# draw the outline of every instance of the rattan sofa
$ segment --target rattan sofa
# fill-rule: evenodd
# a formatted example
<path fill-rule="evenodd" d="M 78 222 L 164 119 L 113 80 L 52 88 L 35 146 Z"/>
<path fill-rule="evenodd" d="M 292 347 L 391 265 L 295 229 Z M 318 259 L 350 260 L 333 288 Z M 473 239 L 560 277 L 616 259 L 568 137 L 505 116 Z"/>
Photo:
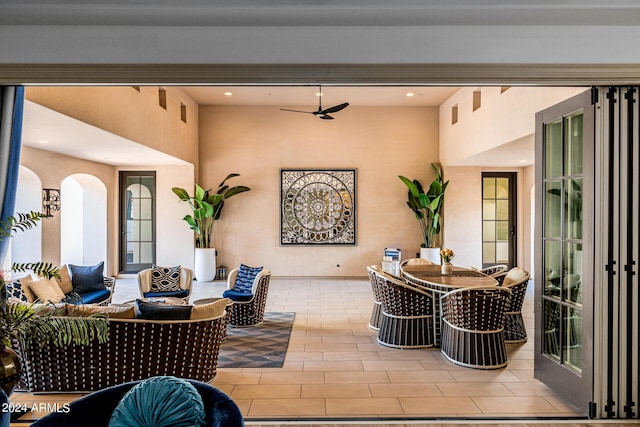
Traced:
<path fill-rule="evenodd" d="M 72 345 L 61 347 L 32 343 L 27 350 L 23 341 L 13 346 L 19 355 L 22 363 L 22 376 L 18 389 L 31 392 L 81 392 L 92 391 L 131 381 L 144 379 L 155 376 L 173 376 L 207 382 L 212 381 L 216 375 L 218 356 L 223 333 L 225 310 L 228 300 L 223 299 L 214 304 L 219 305 L 218 313 L 209 317 L 196 320 L 154 320 L 109 318 L 109 342 L 101 344 L 95 341 L 88 346 Z"/>

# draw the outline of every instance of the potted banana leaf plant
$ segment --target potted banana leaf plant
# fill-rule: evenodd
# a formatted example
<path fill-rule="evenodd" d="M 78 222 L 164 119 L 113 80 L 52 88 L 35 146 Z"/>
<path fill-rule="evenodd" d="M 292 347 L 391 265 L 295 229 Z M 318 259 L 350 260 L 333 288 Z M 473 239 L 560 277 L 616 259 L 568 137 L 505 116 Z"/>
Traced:
<path fill-rule="evenodd" d="M 172 190 L 180 200 L 186 202 L 193 212 L 183 217 L 183 219 L 195 233 L 195 276 L 198 281 L 214 281 L 216 270 L 216 250 L 213 246 L 213 228 L 215 221 L 219 220 L 224 206 L 225 200 L 236 195 L 251 190 L 246 186 L 230 186 L 226 184 L 227 180 L 241 175 L 232 172 L 219 185 L 215 194 L 212 189 L 206 190 L 196 183 L 193 197 L 184 188 L 173 187 Z"/>
<path fill-rule="evenodd" d="M 48 278 L 59 277 L 58 268 L 50 263 L 35 262 L 33 263 L 14 263 L 9 273 L 0 269 L 0 361 L 0 387 L 7 396 L 11 394 L 20 379 L 20 361 L 18 355 L 10 346 L 19 340 L 25 343 L 33 342 L 39 345 L 52 344 L 59 347 L 72 344 L 87 345 L 95 339 L 102 343 L 108 341 L 108 319 L 103 315 L 94 315 L 86 317 L 68 317 L 63 315 L 62 309 L 43 304 L 29 303 L 15 303 L 8 300 L 6 284 L 10 272 L 22 272 L 30 271 L 37 275 Z M 25 231 L 36 226 L 38 221 L 47 218 L 44 214 L 36 212 L 19 213 L 0 222 L 0 241 L 12 237 L 17 231 Z"/>
<path fill-rule="evenodd" d="M 408 189 L 408 194 L 407 205 L 414 212 L 415 216 L 419 223 L 423 241 L 421 245 L 421 257 L 426 258 L 435 263 L 440 265 L 440 251 L 438 237 L 441 231 L 442 215 L 445 192 L 449 182 L 443 180 L 441 169 L 439 165 L 432 163 L 431 165 L 436 177 L 430 184 L 426 193 L 421 183 L 417 180 L 411 180 L 403 176 L 399 176 L 400 180 L 405 184 Z"/>

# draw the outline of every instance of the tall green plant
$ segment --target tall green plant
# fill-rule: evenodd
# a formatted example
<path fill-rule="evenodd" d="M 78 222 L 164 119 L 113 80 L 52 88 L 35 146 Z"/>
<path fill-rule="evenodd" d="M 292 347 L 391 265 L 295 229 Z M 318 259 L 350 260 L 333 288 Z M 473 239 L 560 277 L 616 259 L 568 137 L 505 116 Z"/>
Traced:
<path fill-rule="evenodd" d="M 181 200 L 188 203 L 192 210 L 192 215 L 186 215 L 183 219 L 196 234 L 196 247 L 201 248 L 210 248 L 213 242 L 212 237 L 213 225 L 216 220 L 220 219 L 225 200 L 233 196 L 250 190 L 250 188 L 245 186 L 239 186 L 229 187 L 226 183 L 227 180 L 241 175 L 234 173 L 227 176 L 218 186 L 216 193 L 212 193 L 211 189 L 206 191 L 196 183 L 194 196 L 190 196 L 186 190 L 178 187 L 173 187 L 172 190 Z"/>
<path fill-rule="evenodd" d="M 435 173 L 436 177 L 431 183 L 427 192 L 425 193 L 422 184 L 417 180 L 410 180 L 403 176 L 399 176 L 400 180 L 408 187 L 408 197 L 407 204 L 414 213 L 420 225 L 423 241 L 422 246 L 430 248 L 438 246 L 436 240 L 441 230 L 442 217 L 441 213 L 444 203 L 445 190 L 448 185 L 449 181 L 444 182 L 440 167 L 433 162 L 431 165 Z"/>

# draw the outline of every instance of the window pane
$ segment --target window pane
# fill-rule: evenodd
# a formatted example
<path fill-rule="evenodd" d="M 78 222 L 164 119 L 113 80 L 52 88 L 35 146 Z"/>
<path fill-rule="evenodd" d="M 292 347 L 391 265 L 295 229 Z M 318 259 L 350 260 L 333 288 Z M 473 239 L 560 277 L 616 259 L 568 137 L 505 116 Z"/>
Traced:
<path fill-rule="evenodd" d="M 507 178 L 497 178 L 496 181 L 496 198 L 499 199 L 508 199 L 509 195 L 509 179 Z"/>
<path fill-rule="evenodd" d="M 564 352 L 564 363 L 576 371 L 581 372 L 582 360 L 581 361 L 582 351 L 582 321 L 581 310 L 568 307 L 564 307 L 564 320 L 563 318 L 565 339 Z"/>
<path fill-rule="evenodd" d="M 544 234 L 544 237 L 560 237 L 561 235 L 562 196 L 561 181 L 553 181 L 545 183 L 545 191 L 544 195 L 545 199 Z"/>
<path fill-rule="evenodd" d="M 545 156 L 545 178 L 550 178 L 562 176 L 562 121 L 558 119 L 558 121 L 550 123 L 545 126 L 545 144 L 544 148 Z"/>
<path fill-rule="evenodd" d="M 560 298 L 560 289 L 563 270 L 562 261 L 562 247 L 560 242 L 556 241 L 545 241 L 544 252 L 544 270 L 546 278 L 545 283 L 544 294 L 551 297 Z"/>
<path fill-rule="evenodd" d="M 152 263 L 153 261 L 153 248 L 152 243 L 141 243 L 140 246 L 140 263 Z"/>
<path fill-rule="evenodd" d="M 497 242 L 496 245 L 496 261 L 494 262 L 498 263 L 507 264 L 509 259 L 509 245 L 507 241 L 507 243 Z"/>
<path fill-rule="evenodd" d="M 558 360 L 560 359 L 560 306 L 557 304 L 547 300 L 543 300 L 544 306 L 544 335 L 543 352 Z"/>
<path fill-rule="evenodd" d="M 578 113 L 565 118 L 566 137 L 565 154 L 565 175 L 577 175 L 582 174 L 583 168 L 582 141 L 583 143 L 583 112 Z"/>
<path fill-rule="evenodd" d="M 141 199 L 140 202 L 140 214 L 139 218 L 141 219 L 150 220 L 152 219 L 152 200 L 150 199 Z"/>
<path fill-rule="evenodd" d="M 503 220 L 508 221 L 509 219 L 509 200 L 496 200 L 496 219 L 499 220 Z"/>
<path fill-rule="evenodd" d="M 567 199 L 565 204 L 567 207 L 565 223 L 567 237 L 571 239 L 582 239 L 583 223 L 582 219 L 583 215 L 582 189 L 583 179 L 575 179 L 573 180 L 567 180 L 565 185 L 567 194 Z"/>
<path fill-rule="evenodd" d="M 493 221 L 483 221 L 483 241 L 487 241 L 485 242 L 491 241 L 491 242 L 495 241 L 496 237 L 495 226 L 495 222 Z"/>
<path fill-rule="evenodd" d="M 496 182 L 495 178 L 483 178 L 483 198 L 486 199 L 494 199 L 496 194 L 495 187 L 495 182 Z"/>
<path fill-rule="evenodd" d="M 564 299 L 571 303 L 581 306 L 582 302 L 582 270 L 583 260 L 582 245 L 575 243 L 567 243 L 565 251 L 565 268 L 566 274 L 563 280 Z"/>
<path fill-rule="evenodd" d="M 483 263 L 495 263 L 496 256 L 495 251 L 495 244 L 493 243 L 483 243 Z"/>
<path fill-rule="evenodd" d="M 140 240 L 149 242 L 152 241 L 152 221 L 148 220 L 144 221 L 140 221 Z"/>
<path fill-rule="evenodd" d="M 495 222 L 496 226 L 496 240 L 506 242 L 504 241 L 508 242 L 509 238 L 509 222 L 507 221 L 497 221 Z"/>
<path fill-rule="evenodd" d="M 496 208 L 495 201 L 493 200 L 483 200 L 483 220 L 495 220 L 496 218 Z"/>

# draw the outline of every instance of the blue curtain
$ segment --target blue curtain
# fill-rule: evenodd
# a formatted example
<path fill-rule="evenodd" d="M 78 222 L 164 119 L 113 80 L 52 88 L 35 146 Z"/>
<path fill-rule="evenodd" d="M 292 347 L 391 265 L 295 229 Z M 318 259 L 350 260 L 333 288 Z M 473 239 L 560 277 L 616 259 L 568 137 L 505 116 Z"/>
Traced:
<path fill-rule="evenodd" d="M 14 214 L 20 158 L 24 99 L 24 86 L 0 86 L 0 204 L 0 218 L 4 220 Z M 0 263 L 4 260 L 9 246 L 9 239 L 5 239 L 0 242 Z"/>

